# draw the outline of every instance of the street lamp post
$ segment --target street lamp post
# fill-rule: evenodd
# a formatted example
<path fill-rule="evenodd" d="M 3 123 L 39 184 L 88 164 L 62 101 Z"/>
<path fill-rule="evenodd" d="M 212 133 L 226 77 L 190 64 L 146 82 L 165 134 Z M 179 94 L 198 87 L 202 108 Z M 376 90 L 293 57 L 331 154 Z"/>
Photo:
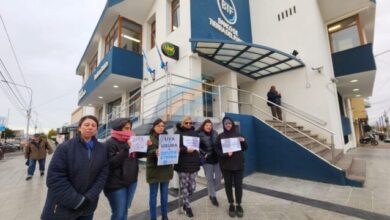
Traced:
<path fill-rule="evenodd" d="M 11 82 L 4 80 L 0 80 L 3 82 L 11 84 L 17 86 L 23 87 L 29 90 L 30 92 L 30 98 L 29 105 L 27 111 L 27 118 L 26 135 L 26 140 L 28 140 L 29 128 L 31 116 L 32 108 L 32 103 L 33 91 L 30 87 L 23 85 L 12 82 Z"/>

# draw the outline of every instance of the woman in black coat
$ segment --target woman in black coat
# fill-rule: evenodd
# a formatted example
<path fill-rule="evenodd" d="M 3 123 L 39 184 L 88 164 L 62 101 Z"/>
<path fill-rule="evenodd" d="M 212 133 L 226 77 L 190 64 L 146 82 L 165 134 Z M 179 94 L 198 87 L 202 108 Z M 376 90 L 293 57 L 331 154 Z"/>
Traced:
<path fill-rule="evenodd" d="M 137 187 L 138 169 L 139 171 L 138 158 L 145 156 L 143 153 L 129 152 L 131 144 L 129 141 L 130 137 L 134 135 L 133 131 L 131 131 L 132 123 L 129 118 L 119 118 L 112 121 L 112 125 L 111 138 L 106 143 L 108 152 L 109 166 L 109 174 L 106 185 L 104 189 L 104 192 L 109 201 L 112 211 L 111 220 L 126 220 L 128 217 L 128 210 L 130 207 Z"/>
<path fill-rule="evenodd" d="M 221 170 L 218 161 L 217 155 L 215 150 L 217 143 L 217 139 L 218 133 L 213 129 L 213 125 L 210 119 L 206 119 L 199 128 L 197 132 L 200 138 L 200 152 L 203 158 L 204 158 L 204 162 L 203 167 L 207 181 L 208 191 L 209 197 L 213 205 L 219 206 L 216 196 L 216 191 L 220 184 L 222 175 L 221 174 Z"/>
<path fill-rule="evenodd" d="M 80 119 L 78 127 L 79 135 L 60 145 L 55 152 L 48 169 L 47 181 L 46 182 L 48 189 L 46 201 L 41 217 L 44 220 L 91 220 L 98 203 L 99 195 L 103 189 L 108 175 L 108 168 L 107 151 L 105 145 L 99 143 L 95 137 L 98 126 L 98 120 L 93 116 L 85 116 Z"/>
<path fill-rule="evenodd" d="M 183 141 L 184 137 L 188 136 L 191 137 L 198 137 L 197 133 L 192 125 L 193 125 L 191 117 L 188 116 L 183 118 L 181 125 L 178 124 L 176 134 L 180 134 L 180 151 L 178 164 L 174 165 L 174 170 L 178 172 L 180 187 L 182 191 L 183 199 L 183 207 L 188 217 L 194 217 L 192 210 L 190 206 L 190 200 L 189 198 L 196 189 L 196 179 L 197 173 L 200 169 L 199 152 L 193 148 L 198 146 L 184 146 Z"/>
<path fill-rule="evenodd" d="M 236 127 L 232 119 L 228 117 L 224 117 L 222 121 L 223 125 L 223 133 L 220 134 L 217 139 L 217 146 L 216 151 L 219 157 L 219 161 L 225 184 L 225 189 L 229 204 L 229 216 L 233 217 L 237 215 L 239 217 L 243 217 L 244 212 L 241 206 L 242 194 L 242 186 L 244 170 L 244 152 L 248 147 L 244 139 L 236 129 Z M 238 138 L 241 146 L 241 150 L 234 152 L 227 152 L 223 153 L 221 141 L 223 139 L 228 139 L 230 138 Z M 236 202 L 236 206 L 234 206 L 233 190 L 232 190 L 234 182 Z"/>

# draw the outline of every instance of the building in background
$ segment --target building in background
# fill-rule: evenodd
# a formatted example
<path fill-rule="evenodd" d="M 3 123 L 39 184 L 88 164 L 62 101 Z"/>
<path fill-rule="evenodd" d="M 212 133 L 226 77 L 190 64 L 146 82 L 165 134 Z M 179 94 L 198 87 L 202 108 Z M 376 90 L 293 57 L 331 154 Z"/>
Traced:
<path fill-rule="evenodd" d="M 355 128 L 352 102 L 354 98 L 365 98 L 372 95 L 376 69 L 372 49 L 375 20 L 375 1 L 369 0 L 309 0 L 268 1 L 264 0 L 145 0 L 141 2 L 133 0 L 108 0 L 106 5 L 77 68 L 75 73 L 82 78 L 82 86 L 79 92 L 79 106 L 92 108 L 100 121 L 99 138 L 104 139 L 110 135 L 110 122 L 116 117 L 130 117 L 133 121 L 135 131 L 140 134 L 146 133 L 154 119 L 160 117 L 167 121 L 170 128 L 185 115 L 192 115 L 197 124 L 206 117 L 210 118 L 218 125 L 223 115 L 232 115 L 239 123 L 242 131 L 255 146 L 270 146 L 271 152 L 259 148 L 250 150 L 246 173 L 257 171 L 351 185 L 364 182 L 360 176 L 353 178 L 348 171 L 356 161 L 343 161 L 343 156 L 348 150 L 357 146 L 358 135 Z M 282 95 L 283 123 L 273 120 L 264 97 L 273 84 Z M 296 149 L 302 148 L 307 151 L 289 151 L 278 148 L 281 140 L 290 140 L 282 144 Z M 296 158 L 305 158 L 299 162 L 299 172 L 290 169 Z M 72 116 L 86 115 L 79 109 Z M 311 173 L 316 169 L 326 169 L 320 174 Z M 347 175 L 344 179 L 334 177 L 338 175 Z M 245 119 L 249 115 L 253 123 Z M 263 132 L 258 134 L 250 133 L 254 131 Z M 277 162 L 278 168 L 272 167 Z"/>

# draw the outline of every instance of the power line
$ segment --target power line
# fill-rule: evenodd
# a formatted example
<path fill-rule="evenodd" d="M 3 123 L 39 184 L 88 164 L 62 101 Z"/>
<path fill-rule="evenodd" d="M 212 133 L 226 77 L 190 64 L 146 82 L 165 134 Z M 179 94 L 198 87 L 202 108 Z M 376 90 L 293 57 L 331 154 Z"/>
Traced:
<path fill-rule="evenodd" d="M 18 67 L 20 74 L 21 75 L 25 86 L 27 85 L 22 69 L 19 61 L 16 55 L 16 53 L 13 45 L 8 32 L 6 27 L 5 22 L 0 13 L 0 19 L 2 22 L 5 32 L 7 36 L 8 41 L 11 47 L 13 54 L 14 57 Z"/>
<path fill-rule="evenodd" d="M 10 84 L 15 83 L 15 82 L 12 77 L 5 65 L 2 59 L 0 57 L 0 63 L 3 68 L 9 79 L 9 80 L 6 79 L 4 75 L 2 75 L 4 80 L 7 81 L 11 82 L 12 83 Z M 18 98 L 17 96 L 18 99 L 23 101 L 23 105 L 21 106 L 27 106 L 26 102 L 23 97 L 19 89 L 19 88 L 14 85 L 9 85 L 9 83 L 7 83 L 11 90 L 12 90 L 11 87 L 12 86 L 14 87 L 19 96 Z"/>
<path fill-rule="evenodd" d="M 378 57 L 379 56 L 387 53 L 390 52 L 390 48 L 389 50 L 386 50 L 382 52 L 375 55 L 374 56 L 374 57 Z"/>
<path fill-rule="evenodd" d="M 11 94 L 10 91 L 9 91 L 4 87 L 2 83 L 0 83 L 0 88 L 3 90 L 4 94 L 6 97 L 10 102 L 18 111 L 23 117 L 25 117 L 25 113 L 23 112 L 18 104 L 19 103 L 16 103 L 15 99 L 13 99 Z"/>
<path fill-rule="evenodd" d="M 8 87 L 11 92 L 14 96 L 22 108 L 27 109 L 24 105 L 20 100 L 19 98 L 13 90 L 10 84 L 6 82 L 4 82 Z M 5 81 L 6 81 L 6 79 L 1 71 L 0 70 L 0 74 Z"/>

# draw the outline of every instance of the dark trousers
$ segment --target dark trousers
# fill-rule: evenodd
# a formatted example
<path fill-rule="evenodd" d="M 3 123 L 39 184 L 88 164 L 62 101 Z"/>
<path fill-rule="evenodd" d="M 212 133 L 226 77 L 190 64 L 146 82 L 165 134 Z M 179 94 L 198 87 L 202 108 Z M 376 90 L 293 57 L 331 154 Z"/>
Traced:
<path fill-rule="evenodd" d="M 282 121 L 283 120 L 282 117 L 282 112 L 280 107 L 278 106 L 270 106 L 272 114 L 274 118 L 273 119 L 277 118 Z"/>
<path fill-rule="evenodd" d="M 243 175 L 244 171 L 242 170 L 222 170 L 224 180 L 225 184 L 225 190 L 228 200 L 229 203 L 234 203 L 233 192 L 233 184 L 234 182 L 235 194 L 236 202 L 237 204 L 241 204 L 243 191 L 242 187 L 243 179 Z"/>
<path fill-rule="evenodd" d="M 27 172 L 28 176 L 33 176 L 33 175 L 35 171 L 36 165 L 37 160 L 39 164 L 39 168 L 40 172 L 44 172 L 45 168 L 45 158 L 43 159 L 36 160 L 30 159 L 29 162 L 28 170 Z"/>

